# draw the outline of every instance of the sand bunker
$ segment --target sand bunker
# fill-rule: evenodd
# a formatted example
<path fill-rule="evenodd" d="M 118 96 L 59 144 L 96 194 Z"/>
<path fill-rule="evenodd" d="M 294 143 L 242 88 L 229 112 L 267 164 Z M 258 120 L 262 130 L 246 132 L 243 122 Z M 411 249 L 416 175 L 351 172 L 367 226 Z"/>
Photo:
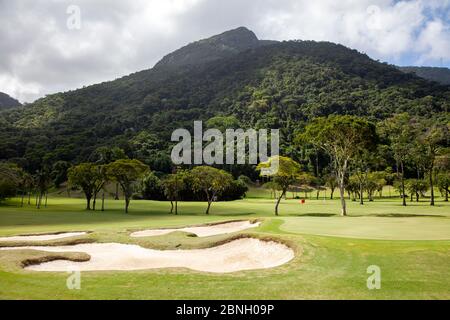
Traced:
<path fill-rule="evenodd" d="M 94 271 L 121 271 L 142 270 L 160 268 L 187 268 L 198 271 L 218 273 L 226 273 L 245 270 L 272 268 L 286 263 L 293 259 L 294 253 L 292 249 L 281 243 L 250 238 L 243 238 L 212 248 L 189 250 L 159 250 L 147 249 L 139 246 L 114 243 L 104 244 L 99 243 L 52 247 L 38 246 L 6 248 L 0 248 L 0 250 L 20 250 L 29 249 L 55 253 L 70 252 L 77 252 L 89 254 L 91 259 L 85 262 L 74 262 L 66 260 L 59 260 L 26 267 L 27 270 L 40 271 L 66 272 L 67 270 Z"/>
<path fill-rule="evenodd" d="M 6 242 L 25 241 L 46 241 L 55 240 L 73 237 L 85 235 L 88 233 L 86 232 L 69 232 L 67 233 L 52 234 L 32 235 L 13 236 L 11 237 L 0 237 L 0 241 Z"/>
<path fill-rule="evenodd" d="M 193 233 L 199 237 L 206 237 L 236 232 L 252 228 L 260 227 L 261 222 L 257 222 L 253 223 L 249 221 L 235 221 L 233 222 L 227 222 L 219 224 L 203 226 L 190 227 L 174 229 L 157 229 L 147 230 L 135 232 L 130 235 L 132 237 L 147 237 L 158 236 L 168 234 L 176 231 L 180 231 L 189 233 Z"/>

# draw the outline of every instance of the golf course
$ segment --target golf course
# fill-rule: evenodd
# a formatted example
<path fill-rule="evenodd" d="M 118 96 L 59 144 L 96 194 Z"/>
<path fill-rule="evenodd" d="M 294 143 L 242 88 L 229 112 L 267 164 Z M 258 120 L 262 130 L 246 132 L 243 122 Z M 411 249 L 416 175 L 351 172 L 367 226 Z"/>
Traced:
<path fill-rule="evenodd" d="M 33 206 L 20 207 L 20 199 L 11 199 L 3 203 L 0 208 L 0 264 L 0 299 L 250 299 L 450 299 L 450 205 L 439 197 L 434 208 L 425 201 L 408 203 L 408 207 L 403 207 L 399 198 L 384 198 L 362 205 L 348 200 L 348 217 L 339 215 L 339 199 L 307 200 L 303 205 L 299 200 L 289 199 L 281 201 L 279 217 L 273 214 L 274 200 L 263 190 L 250 190 L 246 198 L 242 200 L 214 203 L 208 216 L 204 212 L 206 204 L 202 202 L 179 202 L 178 215 L 170 214 L 170 202 L 144 201 L 133 201 L 128 214 L 123 213 L 123 201 L 106 200 L 106 211 L 86 211 L 84 198 L 49 197 L 47 206 L 38 210 Z M 231 272 L 207 272 L 179 267 L 128 271 L 81 271 L 80 290 L 69 290 L 66 284 L 68 272 L 39 272 L 23 268 L 29 265 L 57 260 L 76 261 L 81 265 L 90 259 L 84 252 L 48 252 L 29 248 L 10 250 L 4 247 L 43 246 L 62 246 L 98 243 L 132 245 L 160 251 L 179 250 L 186 252 L 212 248 L 244 239 L 259 239 L 267 243 L 277 243 L 293 251 L 293 258 L 278 266 Z M 200 237 L 190 232 L 173 230 L 163 235 L 131 237 L 131 233 L 149 229 L 184 228 L 191 226 L 202 226 L 233 221 L 259 222 L 258 226 L 235 232 Z M 66 232 L 86 232 L 63 238 L 48 240 L 26 240 L 4 241 L 5 237 L 24 235 L 60 234 Z M 381 271 L 381 289 L 369 290 L 367 284 L 369 266 L 378 266 Z"/>
<path fill-rule="evenodd" d="M 264 4 L 236 2 L 239 17 L 221 26 L 228 2 L 207 1 L 214 14 L 199 9 L 205 1 L 135 1 L 105 6 L 96 0 L 64 5 L 65 1 L 48 1 L 60 13 L 54 17 L 44 3 L 12 5 L 0 0 L 0 13 L 5 12 L 4 50 L 10 51 L 0 83 L 0 300 L 90 301 L 108 300 L 128 314 L 132 308 L 123 308 L 114 300 L 150 301 L 153 306 L 143 306 L 145 316 L 164 313 L 181 316 L 278 316 L 280 311 L 304 315 L 300 300 L 435 300 L 450 300 L 450 68 L 448 21 L 442 18 L 450 7 L 405 1 L 388 1 L 392 13 L 375 5 L 346 3 L 341 13 L 337 2 L 315 3 L 311 11 L 303 11 L 310 3 L 266 3 L 270 10 L 263 12 Z M 433 55 L 433 64 L 428 67 L 424 58 Z M 276 302 L 294 301 L 288 308 Z M 407 19 L 392 23 L 403 13 Z M 28 21 L 32 29 L 20 31 Z M 191 14 L 195 24 L 182 17 Z M 318 23 L 308 24 L 308 19 L 316 17 Z M 201 26 L 209 18 L 214 25 Z M 332 309 L 312 307 L 315 312 Z M 320 17 L 325 11 L 334 17 Z M 43 33 L 32 37 L 40 27 Z M 404 26 L 415 26 L 407 33 Z"/>

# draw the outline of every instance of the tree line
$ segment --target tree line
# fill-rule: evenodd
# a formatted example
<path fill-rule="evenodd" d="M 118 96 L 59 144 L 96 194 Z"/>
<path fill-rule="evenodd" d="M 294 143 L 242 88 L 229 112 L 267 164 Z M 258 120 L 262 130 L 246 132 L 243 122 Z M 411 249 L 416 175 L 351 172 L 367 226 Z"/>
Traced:
<path fill-rule="evenodd" d="M 320 190 L 329 187 L 333 199 L 334 189 L 339 189 L 342 216 L 347 216 L 346 192 L 355 202 L 358 197 L 362 206 L 364 202 L 364 192 L 368 194 L 369 201 L 373 201 L 375 191 L 381 194 L 385 185 L 392 184 L 399 193 L 403 206 L 407 206 L 407 191 L 411 193 L 411 202 L 415 196 L 417 202 L 427 190 L 431 190 L 430 205 L 435 206 L 435 189 L 436 184 L 445 196 L 445 201 L 448 201 L 450 178 L 449 122 L 444 120 L 413 117 L 406 113 L 395 115 L 376 124 L 364 118 L 350 115 L 333 115 L 317 118 L 307 125 L 302 133 L 296 135 L 295 144 L 314 151 L 309 153 L 315 155 L 317 168 L 311 170 L 315 175 L 302 171 L 302 165 L 288 157 L 277 157 L 259 165 L 258 169 L 270 166 L 272 161 L 278 160 L 279 171 L 268 176 L 273 180 L 265 185 L 275 194 L 277 190 L 281 191 L 276 201 L 275 214 L 278 215 L 279 203 L 289 190 L 295 189 L 295 185 L 300 185 L 303 190 L 313 185 L 316 189 L 318 198 Z M 323 152 L 328 159 L 328 167 L 319 171 L 319 152 Z M 416 170 L 417 179 L 407 179 L 407 167 Z M 395 163 L 389 163 L 390 158 Z"/>
<path fill-rule="evenodd" d="M 136 159 L 127 159 L 123 158 L 107 163 L 82 163 L 68 168 L 66 173 L 68 185 L 67 190 L 79 190 L 83 193 L 86 200 L 86 210 L 98 210 L 97 203 L 101 198 L 101 211 L 105 211 L 105 196 L 107 183 L 112 183 L 118 186 L 115 193 L 115 199 L 118 199 L 119 188 L 125 200 L 125 213 L 129 212 L 130 203 L 133 198 L 143 198 L 153 200 L 160 200 L 171 201 L 171 213 L 178 214 L 178 201 L 186 200 L 185 194 L 197 195 L 196 199 L 207 201 L 206 214 L 209 214 L 212 203 L 219 200 L 230 200 L 241 199 L 249 189 L 243 179 L 234 179 L 231 174 L 223 170 L 207 166 L 196 167 L 191 170 L 178 168 L 172 173 L 159 178 L 152 172 L 148 166 Z M 59 172 L 51 172 L 47 170 L 38 171 L 35 175 L 30 175 L 16 165 L 12 164 L 0 164 L 0 200 L 21 194 L 21 206 L 24 206 L 25 197 L 28 197 L 28 205 L 31 205 L 31 194 L 36 196 L 35 206 L 40 209 L 43 197 L 47 207 L 47 196 L 53 182 L 58 181 Z M 108 162 L 103 157 L 101 162 Z"/>
<path fill-rule="evenodd" d="M 408 199 L 418 201 L 430 189 L 430 205 L 435 205 L 435 186 L 448 199 L 450 179 L 449 122 L 445 115 L 430 119 L 403 113 L 375 123 L 363 117 L 348 115 L 333 115 L 315 118 L 301 130 L 292 133 L 293 139 L 288 156 L 278 158 L 280 168 L 279 172 L 267 178 L 269 182 L 263 185 L 274 192 L 281 191 L 281 196 L 277 197 L 276 214 L 281 200 L 290 191 L 296 192 L 301 191 L 309 192 L 316 190 L 318 199 L 321 191 L 330 189 L 332 198 L 338 189 L 343 215 L 347 215 L 346 198 L 364 204 L 366 194 L 369 201 L 373 201 L 376 193 L 381 197 L 384 185 L 392 186 L 405 207 Z M 35 194 L 37 207 L 45 206 L 48 192 L 51 186 L 58 186 L 68 180 L 70 188 L 82 189 L 86 197 L 88 209 L 95 209 L 100 195 L 104 209 L 105 185 L 114 183 L 116 200 L 120 189 L 125 199 L 126 212 L 133 197 L 156 200 L 169 200 L 172 204 L 172 212 L 178 213 L 178 201 L 207 201 L 207 213 L 214 200 L 232 200 L 241 198 L 247 190 L 250 179 L 237 173 L 236 166 L 185 168 L 172 168 L 172 174 L 153 171 L 140 159 L 129 159 L 124 150 L 117 147 L 100 147 L 91 154 L 88 162 L 73 166 L 70 162 L 58 161 L 51 166 L 45 165 L 33 174 L 29 174 L 14 164 L 4 163 L 0 165 L 0 198 L 10 197 L 18 193 L 22 195 L 22 206 L 27 196 L 31 202 L 31 193 Z M 232 117 L 214 117 L 214 126 L 226 128 Z M 255 168 L 245 167 L 254 182 L 258 177 L 251 170 L 259 171 L 272 160 Z"/>

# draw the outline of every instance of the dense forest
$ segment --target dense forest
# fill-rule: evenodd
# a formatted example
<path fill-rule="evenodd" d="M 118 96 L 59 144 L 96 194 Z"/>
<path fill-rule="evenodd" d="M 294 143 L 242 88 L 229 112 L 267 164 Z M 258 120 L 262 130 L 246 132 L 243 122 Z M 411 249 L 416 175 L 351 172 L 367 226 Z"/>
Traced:
<path fill-rule="evenodd" d="M 21 106 L 20 102 L 17 100 L 4 93 L 0 92 L 0 110 L 8 108 L 17 107 Z"/>
<path fill-rule="evenodd" d="M 334 43 L 307 41 L 261 41 L 250 31 L 242 27 L 215 37 L 191 44 L 167 56 L 153 68 L 115 80 L 72 91 L 50 95 L 24 107 L 1 111 L 0 116 L 0 159 L 15 163 L 30 173 L 61 162 L 72 165 L 95 160 L 97 151 L 103 147 L 120 148 L 128 158 L 137 159 L 160 174 L 172 173 L 173 168 L 169 157 L 172 144 L 169 139 L 176 128 L 192 129 L 194 120 L 203 120 L 208 126 L 218 128 L 262 128 L 281 129 L 281 153 L 299 162 L 313 175 L 320 176 L 329 171 L 330 158 L 312 145 L 295 143 L 296 138 L 313 119 L 335 115 L 345 115 L 361 117 L 373 123 L 379 123 L 396 115 L 405 113 L 418 121 L 430 120 L 448 127 L 450 95 L 450 86 L 428 81 L 413 74 L 405 73 L 393 66 L 372 60 L 366 55 Z M 224 168 L 236 177 L 243 175 L 256 179 L 258 174 L 254 167 L 247 166 Z M 385 153 L 386 166 L 395 170 L 398 164 L 391 153 Z M 423 178 L 425 171 L 416 175 L 416 166 L 412 165 L 405 169 L 407 175 Z M 390 145 L 386 136 L 381 144 Z M 448 148 L 448 137 L 442 148 Z"/>
<path fill-rule="evenodd" d="M 407 67 L 399 67 L 400 70 L 407 73 L 413 73 L 420 77 L 428 80 L 433 81 L 446 85 L 450 85 L 450 69 L 442 67 L 419 67 L 409 66 Z"/>

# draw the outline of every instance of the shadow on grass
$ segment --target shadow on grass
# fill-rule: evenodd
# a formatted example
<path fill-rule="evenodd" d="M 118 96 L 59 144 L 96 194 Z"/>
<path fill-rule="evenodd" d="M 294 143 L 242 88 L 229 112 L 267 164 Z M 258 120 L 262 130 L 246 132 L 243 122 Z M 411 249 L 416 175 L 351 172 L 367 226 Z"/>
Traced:
<path fill-rule="evenodd" d="M 419 217 L 434 217 L 436 218 L 447 217 L 443 215 L 433 215 L 415 214 L 396 214 L 390 213 L 392 214 L 370 214 L 365 216 L 380 217 L 388 217 L 397 218 L 401 217 L 403 218 L 407 218 L 412 217 L 410 218 Z"/>
<path fill-rule="evenodd" d="M 339 216 L 338 214 L 322 213 L 308 213 L 306 214 L 298 214 L 292 215 L 290 216 L 305 217 L 330 217 Z"/>

